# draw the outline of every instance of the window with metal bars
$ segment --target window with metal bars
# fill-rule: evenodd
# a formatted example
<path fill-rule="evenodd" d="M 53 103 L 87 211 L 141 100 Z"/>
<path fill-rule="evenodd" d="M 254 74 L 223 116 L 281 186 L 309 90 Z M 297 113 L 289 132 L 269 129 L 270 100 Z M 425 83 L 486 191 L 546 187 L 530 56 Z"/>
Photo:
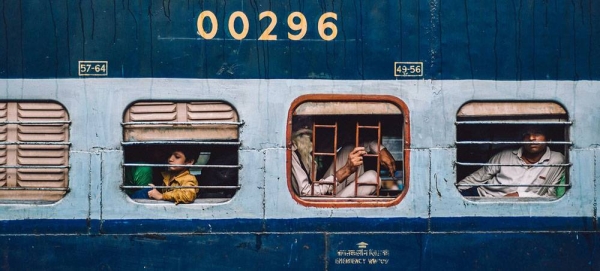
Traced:
<path fill-rule="evenodd" d="M 229 199 L 235 195 L 240 186 L 238 178 L 238 174 L 241 167 L 238 163 L 239 137 L 239 127 L 242 125 L 234 108 L 227 103 L 216 101 L 175 102 L 163 101 L 144 101 L 135 103 L 128 107 L 124 115 L 123 128 L 124 139 L 122 143 L 124 152 L 124 161 L 123 165 L 124 179 L 122 189 L 133 198 L 143 202 L 147 197 L 147 192 L 152 184 L 158 189 L 198 189 L 197 198 L 201 198 L 208 202 L 218 202 Z M 182 149 L 194 153 L 195 164 L 186 166 L 191 174 L 195 176 L 198 182 L 197 186 L 189 187 L 165 186 L 161 173 L 169 166 L 167 159 L 174 148 Z"/>
<path fill-rule="evenodd" d="M 46 202 L 54 202 L 60 200 L 68 191 L 69 151 L 70 144 L 69 139 L 69 129 L 70 123 L 68 114 L 63 106 L 55 102 L 39 102 L 0 102 L 0 201 L 5 202 L 21 202 L 25 201 Z"/>
<path fill-rule="evenodd" d="M 295 199 L 304 205 L 315 206 L 386 206 L 398 203 L 408 190 L 408 160 L 409 154 L 405 149 L 409 146 L 407 109 L 404 103 L 398 99 L 390 96 L 336 95 L 307 95 L 300 97 L 294 101 L 288 115 L 288 176 L 290 191 Z M 349 165 L 356 159 L 358 164 Z"/>
<path fill-rule="evenodd" d="M 475 101 L 464 104 L 458 111 L 456 125 L 456 157 L 457 187 L 463 196 L 474 199 L 484 198 L 512 197 L 546 199 L 562 197 L 571 185 L 569 174 L 569 149 L 572 144 L 569 138 L 569 128 L 572 123 L 569 119 L 567 111 L 559 103 L 542 101 Z"/>

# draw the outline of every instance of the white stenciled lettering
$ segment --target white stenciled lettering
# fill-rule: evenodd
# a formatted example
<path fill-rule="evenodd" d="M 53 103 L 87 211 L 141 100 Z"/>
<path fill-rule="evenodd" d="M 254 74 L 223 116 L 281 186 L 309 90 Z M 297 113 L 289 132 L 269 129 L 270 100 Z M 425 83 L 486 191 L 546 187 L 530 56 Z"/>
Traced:
<path fill-rule="evenodd" d="M 355 265 L 366 264 L 366 259 L 356 258 L 339 258 L 335 259 L 335 264 L 350 264 Z"/>

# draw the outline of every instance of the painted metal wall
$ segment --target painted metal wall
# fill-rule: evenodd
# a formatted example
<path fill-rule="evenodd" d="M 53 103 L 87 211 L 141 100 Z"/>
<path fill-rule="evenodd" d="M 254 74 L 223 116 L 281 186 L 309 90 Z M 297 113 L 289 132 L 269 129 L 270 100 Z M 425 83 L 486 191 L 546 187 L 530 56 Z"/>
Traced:
<path fill-rule="evenodd" d="M 406 66 L 408 78 L 441 79 L 531 80 L 598 80 L 600 76 L 600 21 L 599 17 L 600 3 L 592 0 L 570 1 L 559 0 L 545 1 L 521 0 L 508 3 L 496 1 L 443 1 L 437 0 L 401 1 L 217 1 L 171 1 L 163 0 L 141 1 L 7 1 L 0 8 L 3 19 L 0 25 L 0 78 L 74 78 L 79 76 L 79 61 L 104 61 L 108 63 L 107 76 L 118 78 L 157 77 L 179 78 L 348 79 L 403 79 L 402 68 Z M 298 41 L 288 37 L 288 33 L 299 37 L 300 30 L 291 30 L 301 22 L 299 11 L 305 19 L 303 24 L 306 32 Z M 410 72 L 410 64 L 396 66 L 395 62 L 420 62 L 422 70 L 419 74 Z M 276 36 L 275 40 L 258 40 L 265 33 Z M 198 28 L 198 20 L 203 12 L 210 12 L 214 17 L 203 17 Z M 213 29 L 215 34 L 203 39 L 198 33 L 212 34 Z M 272 30 L 267 30 L 275 19 Z"/>
<path fill-rule="evenodd" d="M 175 268 L 228 270 L 241 267 L 248 269 L 412 269 L 544 269 L 551 270 L 582 269 L 598 270 L 600 260 L 596 202 L 600 194 L 599 177 L 600 111 L 595 100 L 599 88 L 600 36 L 599 2 L 587 1 L 414 1 L 312 1 L 308 2 L 244 1 L 5 1 L 0 8 L 0 100 L 53 100 L 63 104 L 71 116 L 70 194 L 55 204 L 0 204 L 0 245 L 3 251 L 1 269 L 112 269 Z M 409 193 L 398 205 L 385 208 L 318 208 L 301 206 L 291 198 L 285 174 L 286 116 L 292 101 L 300 95 L 330 93 L 396 96 L 408 105 L 411 116 L 411 175 Z M 241 189 L 230 202 L 215 204 L 174 205 L 170 203 L 142 204 L 133 202 L 118 188 L 122 181 L 122 118 L 126 107 L 137 100 L 223 100 L 234 106 L 244 124 L 240 132 Z M 573 121 L 570 178 L 573 186 L 562 199 L 542 202 L 470 202 L 461 197 L 455 187 L 455 116 L 459 107 L 470 100 L 550 100 L 563 104 Z M 204 11 L 213 12 L 220 28 L 209 40 L 198 35 L 198 17 Z M 299 40 L 289 40 L 288 16 L 297 10 L 306 17 L 306 35 Z M 259 18 L 262 11 L 271 11 L 279 19 L 273 31 L 278 40 L 258 41 L 271 20 Z M 325 40 L 332 32 L 319 35 L 319 18 L 330 11 L 338 15 L 324 20 L 334 24 L 338 34 L 330 41 Z M 234 39 L 244 28 L 242 17 L 235 17 L 233 36 L 227 24 L 236 10 L 248 17 L 248 34 L 240 40 Z M 421 65 L 422 75 L 410 70 L 410 65 Z M 204 32 L 212 32 L 207 19 L 201 24 Z M 372 254 L 356 255 L 361 248 Z"/>

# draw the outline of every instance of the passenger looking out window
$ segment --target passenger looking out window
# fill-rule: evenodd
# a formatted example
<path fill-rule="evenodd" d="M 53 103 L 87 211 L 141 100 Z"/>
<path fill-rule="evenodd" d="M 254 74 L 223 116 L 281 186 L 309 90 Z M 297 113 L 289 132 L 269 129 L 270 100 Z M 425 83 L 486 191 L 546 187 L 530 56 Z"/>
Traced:
<path fill-rule="evenodd" d="M 167 171 L 161 173 L 163 177 L 163 186 L 171 186 L 176 188 L 154 188 L 148 192 L 148 197 L 152 199 L 161 200 L 172 201 L 177 204 L 182 203 L 193 203 L 198 192 L 198 188 L 178 188 L 182 187 L 198 186 L 198 183 L 194 175 L 190 174 L 189 168 L 184 165 L 193 165 L 195 162 L 195 157 L 198 157 L 197 152 L 188 148 L 177 146 L 172 149 L 167 161 L 170 166 L 167 169 Z M 151 183 L 150 186 L 154 186 Z"/>
<path fill-rule="evenodd" d="M 316 168 L 313 159 L 314 148 L 312 139 L 313 131 L 313 121 L 307 117 L 303 117 L 294 122 L 292 138 L 292 185 L 297 194 L 304 196 L 311 196 L 332 195 L 336 197 L 357 197 L 373 195 L 381 187 L 381 181 L 376 171 L 372 170 L 365 171 L 363 158 L 368 154 L 379 154 L 381 164 L 385 166 L 393 177 L 395 170 L 395 162 L 393 157 L 384 146 L 378 146 L 377 141 L 366 141 L 356 145 L 347 145 L 340 149 L 320 180 L 314 182 L 311 177 L 318 175 L 313 172 Z"/>
<path fill-rule="evenodd" d="M 544 128 L 540 126 L 529 126 L 522 131 L 522 140 L 536 143 L 526 144 L 517 149 L 510 149 L 502 151 L 493 156 L 489 161 L 489 165 L 484 166 L 459 182 L 458 184 L 501 184 L 510 186 L 481 186 L 477 187 L 473 190 L 466 186 L 459 186 L 459 190 L 463 191 L 463 195 L 490 197 L 527 197 L 556 196 L 556 187 L 536 186 L 537 185 L 558 185 L 564 173 L 564 168 L 559 166 L 553 167 L 547 165 L 557 165 L 565 163 L 565 156 L 558 152 L 551 151 L 547 144 L 537 142 L 545 142 L 549 140 Z"/>
<path fill-rule="evenodd" d="M 569 186 L 568 167 L 572 164 L 568 162 L 569 147 L 572 143 L 568 141 L 569 133 L 568 127 L 571 123 L 568 119 L 568 114 L 562 106 L 553 102 L 521 101 L 517 102 L 487 101 L 475 101 L 464 104 L 457 113 L 457 157 L 456 166 L 457 178 L 456 187 L 462 195 L 471 198 L 479 197 L 494 198 L 514 197 L 543 199 L 562 197 Z"/>
<path fill-rule="evenodd" d="M 159 146 L 141 146 L 137 147 L 132 147 L 127 149 L 129 150 L 126 154 L 126 161 L 139 165 L 124 167 L 125 177 L 124 186 L 148 186 L 151 184 L 156 184 L 160 185 L 161 176 L 160 172 L 160 168 L 151 166 L 154 164 L 164 164 L 166 154 L 164 152 Z M 147 192 L 150 190 L 146 189 L 141 189 L 126 189 L 125 191 L 131 198 L 144 199 L 148 198 Z"/>
<path fill-rule="evenodd" d="M 381 95 L 354 95 L 311 94 L 301 96 L 293 101 L 288 112 L 286 139 L 286 168 L 288 189 L 293 199 L 304 206 L 332 208 L 377 207 L 386 207 L 398 204 L 407 194 L 410 186 L 408 165 L 410 164 L 410 129 L 409 112 L 406 104 L 396 97 Z"/>
<path fill-rule="evenodd" d="M 135 201 L 141 203 L 147 203 L 149 189 L 151 184 L 158 186 L 155 192 L 150 193 L 157 199 L 166 192 L 193 191 L 196 198 L 207 198 L 202 203 L 224 202 L 232 198 L 240 188 L 238 177 L 241 166 L 238 164 L 239 138 L 239 128 L 242 124 L 233 106 L 219 101 L 197 101 L 181 102 L 159 101 L 139 101 L 128 107 L 124 114 L 123 124 L 123 162 L 124 180 L 121 188 L 133 199 L 146 199 Z M 169 179 L 165 183 L 161 172 L 170 167 L 167 158 L 173 154 L 173 146 L 179 146 L 178 151 L 183 152 L 187 161 L 192 161 L 196 163 L 184 163 L 190 175 L 195 176 L 196 183 L 194 187 L 165 189 L 165 186 L 177 186 L 173 183 L 180 180 L 169 172 Z M 194 202 L 187 193 L 183 198 L 176 197 L 171 200 L 177 202 Z M 193 157 L 186 153 L 187 150 L 194 150 Z"/>

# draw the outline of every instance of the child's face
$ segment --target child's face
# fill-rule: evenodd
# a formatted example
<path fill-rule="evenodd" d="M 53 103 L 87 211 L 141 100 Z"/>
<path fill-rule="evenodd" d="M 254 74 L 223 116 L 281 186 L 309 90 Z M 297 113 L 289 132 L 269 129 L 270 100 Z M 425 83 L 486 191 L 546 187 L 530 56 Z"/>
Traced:
<path fill-rule="evenodd" d="M 191 165 L 193 161 L 186 161 L 186 158 L 183 152 L 179 151 L 174 151 L 170 156 L 168 159 L 168 164 L 173 165 L 184 165 L 182 164 Z M 172 167 L 168 167 L 169 171 L 181 171 L 187 169 L 186 167 L 178 166 L 174 166 Z"/>

